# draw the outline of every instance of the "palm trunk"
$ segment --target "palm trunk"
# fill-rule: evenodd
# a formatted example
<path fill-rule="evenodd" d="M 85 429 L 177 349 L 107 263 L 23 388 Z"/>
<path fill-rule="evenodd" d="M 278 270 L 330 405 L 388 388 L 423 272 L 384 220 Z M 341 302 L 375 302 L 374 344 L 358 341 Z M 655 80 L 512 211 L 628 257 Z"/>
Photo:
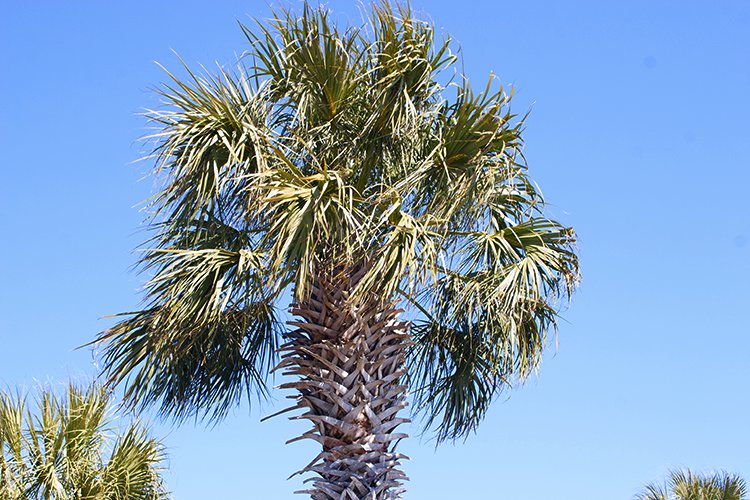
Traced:
<path fill-rule="evenodd" d="M 298 376 L 301 380 L 283 384 L 281 388 L 292 388 L 298 390 L 297 403 L 291 409 L 307 409 L 306 413 L 291 418 L 310 420 L 314 427 L 300 437 L 290 440 L 313 439 L 321 444 L 322 452 L 299 473 L 315 473 L 306 482 L 312 481 L 312 488 L 297 492 L 310 494 L 313 500 L 380 500 L 400 498 L 401 482 L 407 478 L 399 468 L 399 460 L 407 457 L 395 452 L 396 444 L 407 435 L 395 432 L 396 427 L 409 420 L 396 416 L 406 405 L 406 387 L 400 382 L 404 371 L 404 349 L 409 341 L 406 324 L 398 319 L 399 311 L 391 303 L 372 293 L 356 304 L 347 303 L 348 292 L 364 274 L 364 269 L 354 273 L 320 273 L 313 281 L 308 299 L 292 306 L 291 312 L 303 320 L 289 322 L 298 329 L 288 334 L 288 341 L 281 349 L 283 358 L 278 368 L 285 368 L 284 374 Z"/>

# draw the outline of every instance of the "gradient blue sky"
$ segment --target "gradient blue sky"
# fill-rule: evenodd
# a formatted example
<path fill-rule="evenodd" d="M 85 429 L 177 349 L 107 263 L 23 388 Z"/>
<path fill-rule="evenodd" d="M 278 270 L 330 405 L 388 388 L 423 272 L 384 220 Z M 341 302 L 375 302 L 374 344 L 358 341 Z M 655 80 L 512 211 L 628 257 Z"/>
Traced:
<path fill-rule="evenodd" d="M 606 500 L 631 498 L 645 483 L 661 477 L 669 467 L 724 468 L 750 477 L 749 327 L 750 225 L 747 199 L 750 182 L 750 0 L 600 2 L 412 1 L 461 43 L 467 76 L 481 86 L 491 69 L 516 90 L 515 110 L 533 110 L 526 129 L 528 162 L 556 217 L 577 227 L 584 281 L 561 325 L 558 350 L 550 349 L 538 376 L 495 405 L 478 433 L 462 443 L 440 447 L 416 438 L 405 444 L 410 499 Z M 96 371 L 90 350 L 74 350 L 110 323 L 99 316 L 136 307 L 141 279 L 131 272 L 141 215 L 135 207 L 150 194 L 154 182 L 141 179 L 148 166 L 129 164 L 141 154 L 137 140 L 146 130 L 138 111 L 157 102 L 148 89 L 165 79 L 154 60 L 180 71 L 173 49 L 192 65 L 231 62 L 246 46 L 234 19 L 268 15 L 267 3 L 258 1 L 59 1 L 3 2 L 0 16 L 0 385 L 25 386 L 91 377 Z M 282 445 L 306 426 L 280 418 L 259 424 L 273 406 L 265 405 L 239 409 L 218 427 L 157 425 L 172 454 L 167 481 L 176 499 L 292 499 L 301 481 L 284 479 L 315 455 L 314 444 Z M 345 19 L 359 19 L 355 2 L 334 1 L 327 4 Z"/>

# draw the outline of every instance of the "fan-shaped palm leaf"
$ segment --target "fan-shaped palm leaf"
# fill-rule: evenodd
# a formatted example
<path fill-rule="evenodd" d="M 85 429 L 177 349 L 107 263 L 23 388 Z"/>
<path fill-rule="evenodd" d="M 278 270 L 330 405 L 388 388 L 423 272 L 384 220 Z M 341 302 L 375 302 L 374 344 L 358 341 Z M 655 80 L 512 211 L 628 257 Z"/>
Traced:
<path fill-rule="evenodd" d="M 724 472 L 717 472 L 704 475 L 700 475 L 688 470 L 676 470 L 671 472 L 668 480 L 665 485 L 649 484 L 644 491 L 637 496 L 637 500 L 747 500 L 747 486 L 744 480 L 740 476 Z"/>
<path fill-rule="evenodd" d="M 22 394 L 0 393 L 0 499 L 13 500 L 155 500 L 168 498 L 160 476 L 164 456 L 162 444 L 148 436 L 144 427 L 137 423 L 131 424 L 119 438 L 110 431 L 111 416 L 108 410 L 109 395 L 104 389 L 93 385 L 83 389 L 70 384 L 65 397 L 61 398 L 47 390 L 40 392 L 35 412 Z"/>

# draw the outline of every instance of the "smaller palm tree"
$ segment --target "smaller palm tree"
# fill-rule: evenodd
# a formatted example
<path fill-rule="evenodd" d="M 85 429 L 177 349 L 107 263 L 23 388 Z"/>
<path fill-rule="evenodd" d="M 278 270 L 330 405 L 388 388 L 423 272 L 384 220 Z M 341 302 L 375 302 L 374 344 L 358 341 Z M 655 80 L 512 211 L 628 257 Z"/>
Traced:
<path fill-rule="evenodd" d="M 689 470 L 670 471 L 670 476 L 665 485 L 651 483 L 642 493 L 637 496 L 635 500 L 747 500 L 747 487 L 745 481 L 739 475 L 731 474 L 723 471 L 705 475 L 696 474 Z"/>
<path fill-rule="evenodd" d="M 113 415 L 108 411 L 109 393 L 101 387 L 93 385 L 83 388 L 70 384 L 63 398 L 46 389 L 39 392 L 35 414 L 27 403 L 25 395 L 0 392 L 0 500 L 156 500 L 168 498 L 160 475 L 162 463 L 165 457 L 162 444 L 148 436 L 145 428 L 140 423 L 133 423 L 118 437 L 112 431 Z"/>

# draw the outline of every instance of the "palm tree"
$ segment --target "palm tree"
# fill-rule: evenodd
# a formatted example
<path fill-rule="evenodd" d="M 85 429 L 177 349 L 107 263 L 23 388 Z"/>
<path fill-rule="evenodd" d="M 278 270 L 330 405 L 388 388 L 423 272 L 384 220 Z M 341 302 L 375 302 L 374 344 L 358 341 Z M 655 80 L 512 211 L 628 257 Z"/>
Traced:
<path fill-rule="evenodd" d="M 300 14 L 285 10 L 253 28 L 241 25 L 250 47 L 234 69 L 219 68 L 214 75 L 200 76 L 186 68 L 187 79 L 174 77 L 159 90 L 166 106 L 146 113 L 156 124 L 154 157 L 163 188 L 149 201 L 151 235 L 139 263 L 150 276 L 142 309 L 122 315 L 118 323 L 98 337 L 108 382 L 125 386 L 126 401 L 137 408 L 153 405 L 178 419 L 200 415 L 218 420 L 248 392 L 266 393 L 265 377 L 274 366 L 293 379 L 280 387 L 296 390 L 294 409 L 313 426 L 300 437 L 319 441 L 322 451 L 302 471 L 316 474 L 308 492 L 313 499 L 398 498 L 403 479 L 395 444 L 407 435 L 397 431 L 410 390 L 415 411 L 440 442 L 464 437 L 478 426 L 493 399 L 506 387 L 535 371 L 557 319 L 557 301 L 568 297 L 579 279 L 573 230 L 545 217 L 543 199 L 528 176 L 521 150 L 522 121 L 509 111 L 510 95 L 490 77 L 484 90 L 476 93 L 457 69 L 450 39 L 437 40 L 433 26 L 416 18 L 408 6 L 381 3 L 371 6 L 361 27 L 339 28 L 326 10 L 305 5 Z M 294 315 L 288 330 L 281 322 L 283 309 Z"/>
<path fill-rule="evenodd" d="M 83 389 L 69 384 L 66 397 L 60 399 L 50 390 L 40 391 L 37 412 L 33 414 L 23 395 L 0 392 L 0 498 L 5 500 L 156 500 L 168 498 L 160 477 L 161 463 L 164 457 L 162 444 L 148 436 L 144 427 L 136 423 L 132 424 L 118 437 L 109 430 L 112 422 L 108 409 L 109 393 L 95 384 Z"/>
<path fill-rule="evenodd" d="M 670 477 L 665 485 L 649 484 L 644 491 L 635 498 L 639 500 L 747 500 L 747 487 L 745 482 L 740 476 L 722 472 L 718 472 L 707 475 L 698 475 L 689 470 L 670 471 Z"/>

